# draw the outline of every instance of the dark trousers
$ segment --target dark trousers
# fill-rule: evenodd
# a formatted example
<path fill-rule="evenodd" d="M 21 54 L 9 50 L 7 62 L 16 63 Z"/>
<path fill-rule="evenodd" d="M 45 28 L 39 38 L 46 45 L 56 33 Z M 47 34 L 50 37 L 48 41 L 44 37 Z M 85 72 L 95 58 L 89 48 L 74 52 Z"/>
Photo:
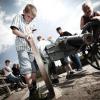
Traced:
<path fill-rule="evenodd" d="M 80 69 L 82 69 L 82 65 L 79 57 L 78 54 L 74 54 L 70 56 L 70 58 L 73 62 L 75 65 L 77 70 Z"/>
<path fill-rule="evenodd" d="M 49 73 L 50 75 L 55 74 L 57 74 L 56 70 L 56 66 L 55 66 L 54 62 L 50 62 L 49 65 Z"/>

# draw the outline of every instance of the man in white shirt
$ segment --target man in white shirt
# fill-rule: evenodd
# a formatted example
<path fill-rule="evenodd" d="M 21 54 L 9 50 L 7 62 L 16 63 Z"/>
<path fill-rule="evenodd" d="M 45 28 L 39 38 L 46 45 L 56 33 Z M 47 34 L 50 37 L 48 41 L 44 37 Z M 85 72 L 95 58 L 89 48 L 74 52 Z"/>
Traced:
<path fill-rule="evenodd" d="M 38 43 L 37 45 L 39 50 L 44 56 L 46 55 L 45 48 L 46 46 L 51 44 L 51 42 L 47 40 L 46 40 L 41 36 L 39 36 L 37 37 Z"/>
<path fill-rule="evenodd" d="M 48 58 L 48 54 L 47 56 L 45 49 L 46 46 L 51 44 L 51 42 L 47 40 L 45 40 L 42 36 L 38 36 L 37 38 L 38 42 L 37 46 L 39 50 L 44 61 L 45 63 L 46 61 L 45 66 L 47 67 L 45 67 L 48 74 L 49 74 L 52 81 L 52 83 L 58 83 L 59 81 L 57 76 L 55 63 L 50 61 Z"/>

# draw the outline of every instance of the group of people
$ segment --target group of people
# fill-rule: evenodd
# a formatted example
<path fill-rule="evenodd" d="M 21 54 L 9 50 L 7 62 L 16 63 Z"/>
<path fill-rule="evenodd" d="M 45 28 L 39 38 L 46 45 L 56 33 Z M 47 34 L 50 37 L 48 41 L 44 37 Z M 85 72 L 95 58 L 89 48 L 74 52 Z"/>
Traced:
<path fill-rule="evenodd" d="M 3 68 L 4 76 L 6 77 L 7 81 L 8 82 L 12 83 L 16 83 L 16 87 L 19 88 L 19 87 L 23 89 L 24 87 L 25 89 L 26 85 L 23 81 L 21 77 L 19 68 L 19 64 L 13 64 L 13 66 L 11 66 L 11 62 L 8 58 L 6 61 L 5 59 L 5 66 Z"/>
<path fill-rule="evenodd" d="M 43 36 L 39 36 L 37 37 L 38 43 L 38 45 L 37 46 L 40 52 L 44 58 L 44 59 L 49 57 L 45 57 L 47 56 L 45 49 L 46 46 L 51 44 L 55 42 L 53 41 L 52 37 L 48 38 L 47 41 L 44 37 L 43 39 Z M 72 68 L 69 60 L 68 59 L 67 55 L 65 53 L 65 58 L 61 58 L 60 60 L 62 64 L 65 68 L 67 72 L 67 74 L 66 78 L 69 78 L 71 73 L 72 75 L 74 72 Z M 82 65 L 79 57 L 78 54 L 74 54 L 70 56 L 70 58 L 73 62 L 75 64 L 76 68 L 77 71 L 81 71 L 82 69 Z M 49 61 L 48 67 L 50 76 L 53 75 L 53 78 L 56 80 L 57 80 L 57 78 L 56 73 L 57 75 L 55 63 L 53 61 Z M 59 27 L 55 30 L 57 30 L 57 33 L 61 36 L 59 37 L 66 36 L 71 36 L 72 34 L 66 31 L 67 32 L 63 32 L 61 28 L 62 27 Z M 60 81 L 52 81 L 54 82 L 58 82 Z"/>
<path fill-rule="evenodd" d="M 58 80 L 56 69 L 55 63 L 53 61 L 49 60 L 49 58 L 47 54 L 45 49 L 46 47 L 47 46 L 53 43 L 54 43 L 54 42 L 51 36 L 50 36 L 46 39 L 42 36 L 37 36 L 37 40 L 38 40 L 37 46 L 41 55 L 42 58 L 45 65 L 46 70 L 48 74 L 51 79 L 52 83 L 56 82 L 60 82 Z"/>
<path fill-rule="evenodd" d="M 31 4 L 27 4 L 23 11 L 23 14 L 19 15 L 17 15 L 14 17 L 10 28 L 12 29 L 12 31 L 16 36 L 16 48 L 18 56 L 20 67 L 20 71 L 21 75 L 23 75 L 25 79 L 27 84 L 28 84 L 29 92 L 29 100 L 39 100 L 36 96 L 37 92 L 36 79 L 36 70 L 34 62 L 34 55 L 32 54 L 30 44 L 29 44 L 31 39 L 32 39 L 31 33 L 34 31 L 33 21 L 36 16 L 37 10 L 35 6 Z M 94 12 L 94 10 L 93 10 L 91 5 L 87 3 L 85 3 L 82 5 L 82 9 L 84 14 L 81 18 L 80 25 L 81 30 L 83 28 L 85 24 L 94 19 L 96 19 L 100 20 L 100 13 L 98 12 Z M 70 57 L 73 62 L 75 62 L 76 66 L 77 66 L 77 70 L 83 69 L 82 68 L 82 66 L 79 58 L 76 53 L 75 55 L 71 55 Z M 66 63 L 67 61 L 66 57 L 63 59 L 61 59 L 61 62 L 64 62 L 65 66 L 71 70 L 66 73 L 70 74 L 73 73 L 71 67 L 69 63 Z M 62 32 L 60 26 L 58 29 L 57 27 L 57 32 L 58 32 L 60 36 L 65 36 L 72 35 L 68 32 Z M 42 50 L 44 47 L 41 48 L 41 49 Z M 65 65 L 67 64 L 67 66 Z"/>

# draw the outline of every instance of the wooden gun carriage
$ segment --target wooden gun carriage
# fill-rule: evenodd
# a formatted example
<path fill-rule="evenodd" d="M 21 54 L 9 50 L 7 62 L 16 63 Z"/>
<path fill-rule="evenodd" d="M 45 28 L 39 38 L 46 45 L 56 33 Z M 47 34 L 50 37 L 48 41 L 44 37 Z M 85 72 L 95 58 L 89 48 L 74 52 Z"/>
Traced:
<path fill-rule="evenodd" d="M 48 56 L 49 60 L 54 61 L 58 60 L 65 57 L 66 56 L 64 55 L 69 56 L 72 54 L 79 53 L 77 52 L 82 52 L 82 53 L 84 57 L 91 66 L 99 70 L 100 70 L 100 60 L 99 62 L 100 58 L 100 28 L 99 30 L 100 26 L 100 21 L 95 20 L 95 21 L 90 22 L 88 23 L 84 26 L 82 31 L 80 35 L 68 36 L 59 37 L 56 41 L 56 42 L 50 45 L 46 46 L 46 48 L 45 49 Z M 96 34 L 94 31 L 95 28 L 98 28 L 95 30 L 98 30 Z"/>

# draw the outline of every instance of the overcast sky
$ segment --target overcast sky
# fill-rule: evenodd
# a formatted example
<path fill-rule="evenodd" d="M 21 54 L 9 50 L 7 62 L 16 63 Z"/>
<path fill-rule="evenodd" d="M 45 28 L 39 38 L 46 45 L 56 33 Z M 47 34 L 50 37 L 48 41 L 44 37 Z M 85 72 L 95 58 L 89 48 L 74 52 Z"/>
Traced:
<path fill-rule="evenodd" d="M 15 37 L 12 33 L 10 29 L 11 22 L 14 16 L 19 13 L 22 13 L 23 9 L 24 8 L 26 4 L 31 3 L 35 5 L 38 11 L 37 16 L 34 21 L 35 26 L 37 29 L 38 30 L 34 33 L 35 35 L 36 36 L 41 34 L 48 38 L 49 35 L 53 35 L 51 36 L 56 39 L 58 36 L 58 34 L 56 32 L 56 27 L 61 26 L 65 32 L 65 30 L 66 30 L 72 33 L 79 33 L 80 35 L 80 17 L 81 17 L 83 13 L 81 9 L 81 7 L 82 3 L 86 0 L 0 0 L 0 53 L 4 52 L 8 49 L 13 45 L 14 45 Z M 99 10 L 100 10 L 100 0 L 91 0 L 93 4 L 93 7 Z"/>
<path fill-rule="evenodd" d="M 77 15 L 80 16 L 79 13 L 80 11 L 81 13 L 81 4 L 79 2 L 83 0 L 78 0 L 75 2 L 75 0 L 42 0 L 0 0 L 0 30 L 1 28 L 0 37 L 0 52 L 5 51 L 5 49 L 9 48 L 10 46 L 14 44 L 15 37 L 12 33 L 10 29 L 11 22 L 14 16 L 19 13 L 22 13 L 23 9 L 27 3 L 31 3 L 35 5 L 38 11 L 37 16 L 34 21 L 35 27 L 37 28 L 37 32 L 34 34 L 38 35 L 41 34 L 45 36 L 46 38 L 48 35 L 52 35 L 55 38 L 59 37 L 58 36 L 58 34 L 56 32 L 56 27 L 61 26 L 63 28 L 64 28 L 69 31 L 74 33 L 75 32 L 79 31 L 79 20 L 77 16 Z M 77 20 L 78 22 L 75 21 Z M 73 1 L 74 3 L 72 3 Z M 76 13 L 75 11 L 76 9 Z"/>

